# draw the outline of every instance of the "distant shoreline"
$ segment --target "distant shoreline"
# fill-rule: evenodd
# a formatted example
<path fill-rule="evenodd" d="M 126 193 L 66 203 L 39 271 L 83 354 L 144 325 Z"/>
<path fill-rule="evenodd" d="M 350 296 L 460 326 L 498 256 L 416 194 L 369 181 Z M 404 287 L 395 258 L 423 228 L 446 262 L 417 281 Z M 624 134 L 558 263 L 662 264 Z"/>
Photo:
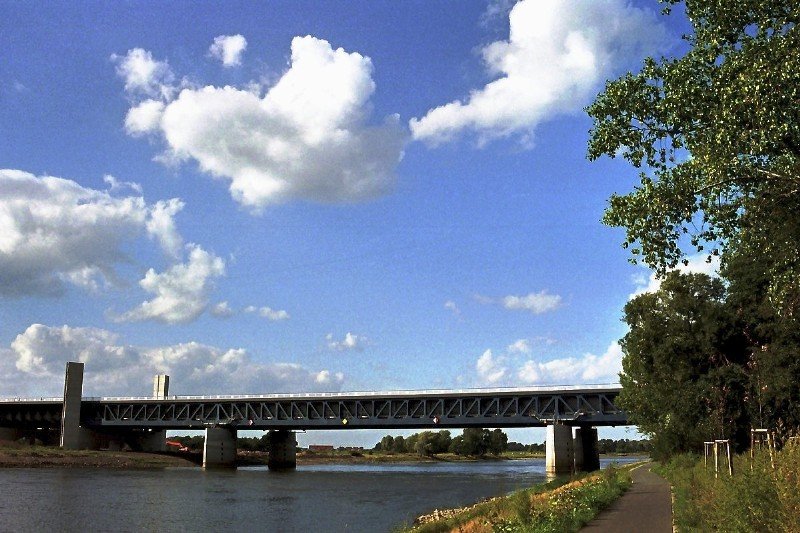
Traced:
<path fill-rule="evenodd" d="M 0 468 L 108 468 L 131 469 L 152 469 L 182 467 L 198 467 L 202 461 L 202 453 L 198 452 L 170 453 L 157 453 L 101 450 L 66 450 L 53 446 L 33 446 L 10 443 L 0 444 Z M 509 452 L 496 456 L 488 455 L 480 457 L 462 456 L 448 453 L 431 456 L 421 456 L 409 453 L 389 453 L 366 451 L 351 451 L 311 452 L 304 450 L 297 453 L 297 465 L 342 464 L 379 464 L 465 462 L 494 462 L 533 459 L 544 459 L 544 453 Z M 268 458 L 267 452 L 244 451 L 240 450 L 237 457 L 237 466 L 267 466 Z M 625 456 L 626 454 L 608 455 L 612 456 Z"/>

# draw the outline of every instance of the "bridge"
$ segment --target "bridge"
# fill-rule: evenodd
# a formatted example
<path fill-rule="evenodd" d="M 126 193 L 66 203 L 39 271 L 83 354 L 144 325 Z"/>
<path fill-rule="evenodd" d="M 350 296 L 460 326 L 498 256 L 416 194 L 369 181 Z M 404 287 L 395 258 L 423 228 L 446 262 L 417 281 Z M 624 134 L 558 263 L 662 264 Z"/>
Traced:
<path fill-rule="evenodd" d="M 237 430 L 268 430 L 271 446 L 269 465 L 273 468 L 290 468 L 296 465 L 294 431 L 338 429 L 413 429 L 547 427 L 547 462 L 549 472 L 560 473 L 576 468 L 591 470 L 599 467 L 596 426 L 627 425 L 627 414 L 613 403 L 621 388 L 612 386 L 542 387 L 423 391 L 359 392 L 304 394 L 274 394 L 259 396 L 168 396 L 169 376 L 156 376 L 152 397 L 82 397 L 83 363 L 67 363 L 64 398 L 0 399 L 0 438 L 10 438 L 32 430 L 59 430 L 61 446 L 65 448 L 119 448 L 126 445 L 141 450 L 163 450 L 167 430 L 198 429 L 205 431 L 204 466 L 226 466 L 235 463 Z"/>

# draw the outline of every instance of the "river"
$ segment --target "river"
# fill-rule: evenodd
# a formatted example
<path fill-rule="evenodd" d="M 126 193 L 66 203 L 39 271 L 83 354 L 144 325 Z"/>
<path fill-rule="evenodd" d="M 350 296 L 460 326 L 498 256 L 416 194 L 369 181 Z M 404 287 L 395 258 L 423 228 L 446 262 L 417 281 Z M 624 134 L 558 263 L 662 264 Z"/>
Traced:
<path fill-rule="evenodd" d="M 255 531 L 296 533 L 317 532 L 385 532 L 432 509 L 466 505 L 483 498 L 504 494 L 545 480 L 543 459 L 529 460 L 441 463 L 331 465 L 305 465 L 288 472 L 271 472 L 262 467 L 245 467 L 234 470 L 204 470 L 197 468 L 177 468 L 158 470 L 38 469 L 0 469 L 0 531 L 17 532 L 63 531 L 72 532 L 131 531 L 185 532 L 190 531 Z M 635 458 L 620 458 L 621 463 Z M 601 459 L 603 467 L 610 461 Z"/>

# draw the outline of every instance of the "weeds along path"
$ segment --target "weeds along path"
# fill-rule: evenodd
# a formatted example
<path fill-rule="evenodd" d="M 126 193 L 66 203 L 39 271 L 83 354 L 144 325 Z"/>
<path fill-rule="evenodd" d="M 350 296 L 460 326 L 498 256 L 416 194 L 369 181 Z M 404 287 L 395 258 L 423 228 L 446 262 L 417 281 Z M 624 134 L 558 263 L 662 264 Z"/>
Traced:
<path fill-rule="evenodd" d="M 627 492 L 609 508 L 602 512 L 584 528 L 580 532 L 609 533 L 619 532 L 624 533 L 638 532 L 659 533 L 672 533 L 672 512 L 670 486 L 668 481 L 651 471 L 651 462 L 634 469 L 631 474 L 633 484 Z"/>

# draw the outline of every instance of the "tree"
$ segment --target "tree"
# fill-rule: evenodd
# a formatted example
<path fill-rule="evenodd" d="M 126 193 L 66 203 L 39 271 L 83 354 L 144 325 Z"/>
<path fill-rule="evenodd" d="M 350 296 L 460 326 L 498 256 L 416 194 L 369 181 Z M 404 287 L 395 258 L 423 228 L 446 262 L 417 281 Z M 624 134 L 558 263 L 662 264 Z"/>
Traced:
<path fill-rule="evenodd" d="M 498 456 L 508 448 L 508 436 L 500 429 L 496 429 L 489 433 L 487 430 L 488 436 L 488 443 L 487 447 L 489 452 L 493 455 Z"/>
<path fill-rule="evenodd" d="M 686 39 L 690 50 L 681 58 L 646 59 L 641 71 L 610 82 L 587 110 L 593 121 L 588 153 L 590 159 L 621 154 L 632 166 L 642 169 L 640 184 L 629 194 L 612 196 L 603 222 L 626 229 L 625 247 L 631 247 L 633 260 L 641 260 L 663 274 L 685 259 L 686 246 L 711 255 L 723 254 L 723 266 L 734 257 L 762 251 L 767 293 L 778 314 L 796 319 L 800 310 L 800 180 L 800 32 L 796 25 L 800 15 L 800 4 L 795 0 L 743 0 L 732 2 L 698 0 L 685 2 L 685 10 L 694 30 Z M 680 0 L 667 0 L 668 9 Z"/>
<path fill-rule="evenodd" d="M 405 438 L 402 436 L 394 437 L 392 445 L 392 451 L 399 453 L 403 453 L 407 451 L 406 447 Z"/>
<path fill-rule="evenodd" d="M 684 274 L 670 272 L 657 292 L 641 294 L 626 304 L 624 312 L 629 331 L 622 340 L 623 358 L 620 379 L 623 389 L 619 397 L 619 404 L 628 411 L 631 422 L 652 439 L 655 456 L 662 457 L 677 452 L 702 448 L 702 442 L 714 438 L 733 438 L 740 447 L 746 444 L 748 439 L 749 419 L 745 404 L 748 381 L 746 369 L 749 353 L 734 316 L 726 305 L 724 286 L 721 281 L 702 274 Z"/>

